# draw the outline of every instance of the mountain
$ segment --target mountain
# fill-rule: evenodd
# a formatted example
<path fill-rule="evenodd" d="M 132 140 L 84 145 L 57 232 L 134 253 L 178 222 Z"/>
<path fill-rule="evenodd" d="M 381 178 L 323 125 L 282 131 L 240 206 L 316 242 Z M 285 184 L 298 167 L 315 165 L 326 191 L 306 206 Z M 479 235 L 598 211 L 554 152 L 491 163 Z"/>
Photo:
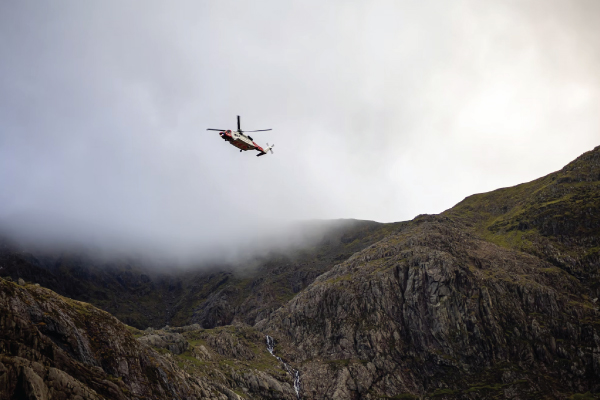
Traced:
<path fill-rule="evenodd" d="M 441 214 L 463 223 L 486 240 L 504 247 L 528 253 L 553 264 L 581 282 L 594 298 L 600 295 L 598 268 L 600 264 L 600 151 L 597 146 L 593 151 L 587 152 L 557 172 L 531 182 L 508 188 L 469 197 L 451 209 Z"/>
<path fill-rule="evenodd" d="M 598 309 L 600 214 L 600 146 L 557 172 L 527 184 L 472 196 L 440 215 L 423 215 L 399 227 L 396 231 L 318 277 L 311 285 L 257 327 L 278 339 L 282 353 L 302 371 L 303 390 L 307 397 L 316 399 L 405 398 L 426 396 L 444 398 L 564 398 L 573 393 L 600 393 L 600 314 Z"/>
<path fill-rule="evenodd" d="M 294 376 L 298 370 L 301 399 L 349 399 L 600 398 L 600 146 L 554 173 L 528 183 L 468 197 L 454 207 L 438 215 L 421 215 L 411 221 L 389 224 L 354 221 L 336 224 L 312 243 L 247 261 L 252 268 L 241 270 L 215 266 L 210 270 L 162 275 L 149 273 L 142 265 L 89 265 L 80 254 L 58 268 L 40 254 L 24 254 L 6 246 L 0 253 L 3 274 L 70 291 L 68 282 L 84 286 L 90 301 L 144 328 L 144 321 L 167 322 L 184 327 L 140 331 L 91 306 L 28 283 L 0 281 L 1 362 L 0 377 L 1 392 L 32 396 L 34 384 L 59 393 L 49 373 L 54 367 L 103 398 L 147 398 L 296 398 Z M 113 303 L 107 302 L 90 288 L 106 295 Z M 273 338 L 273 347 L 266 347 L 266 336 Z M 122 358 L 128 361 L 128 369 L 120 368 Z"/>

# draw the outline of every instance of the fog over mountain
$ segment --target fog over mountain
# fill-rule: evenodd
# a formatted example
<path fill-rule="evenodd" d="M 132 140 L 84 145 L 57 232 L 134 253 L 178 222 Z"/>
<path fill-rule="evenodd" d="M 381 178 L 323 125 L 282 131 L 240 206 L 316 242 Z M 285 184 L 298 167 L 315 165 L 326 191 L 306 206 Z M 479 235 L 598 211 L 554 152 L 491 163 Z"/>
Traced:
<path fill-rule="evenodd" d="M 358 218 L 386 222 L 410 219 L 420 213 L 439 213 L 471 194 L 528 181 L 558 169 L 598 143 L 600 100 L 600 34 L 597 29 L 600 3 L 593 1 L 476 1 L 276 2 L 190 1 L 2 2 L 0 13 L 0 228 L 12 234 L 58 243 L 76 242 L 121 249 L 164 249 L 177 254 L 204 254 L 232 243 L 255 247 L 269 241 L 291 222 L 312 219 Z M 275 143 L 275 154 L 260 158 L 235 150 L 205 128 L 234 128 L 236 115 L 241 115 L 243 129 L 274 129 L 254 135 L 257 144 Z"/>

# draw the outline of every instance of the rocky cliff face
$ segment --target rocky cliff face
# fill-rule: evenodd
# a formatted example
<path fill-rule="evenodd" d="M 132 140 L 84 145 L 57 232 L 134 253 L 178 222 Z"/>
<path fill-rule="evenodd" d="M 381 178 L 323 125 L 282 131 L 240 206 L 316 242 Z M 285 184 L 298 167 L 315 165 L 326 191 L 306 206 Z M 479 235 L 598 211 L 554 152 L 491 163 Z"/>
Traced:
<path fill-rule="evenodd" d="M 256 326 L 278 339 L 281 352 L 301 370 L 304 396 L 317 399 L 402 398 L 427 396 L 457 398 L 487 397 L 528 398 L 532 397 L 563 398 L 578 392 L 600 392 L 600 314 L 598 310 L 598 265 L 600 150 L 600 146 L 558 172 L 528 184 L 471 197 L 440 216 L 421 216 L 399 227 L 397 231 L 334 267 L 267 320 Z"/>
<path fill-rule="evenodd" d="M 270 399 L 296 399 L 292 380 L 267 351 L 263 335 L 249 327 L 233 328 L 223 332 L 206 331 L 196 326 L 169 332 L 163 331 L 140 332 L 123 324 L 107 313 L 88 304 L 62 297 L 47 289 L 38 286 L 26 284 L 21 285 L 0 279 L 0 399 L 120 399 L 206 399 L 235 400 L 247 397 Z"/>
<path fill-rule="evenodd" d="M 283 353 L 302 373 L 303 391 L 308 399 L 351 399 L 406 395 L 423 396 L 444 395 L 462 396 L 491 394 L 509 397 L 561 397 L 569 393 L 600 390 L 600 346 L 598 308 L 583 292 L 581 284 L 565 272 L 549 263 L 524 253 L 506 249 L 479 239 L 459 224 L 443 217 L 421 217 L 399 231 L 349 259 L 321 276 L 309 287 L 258 327 L 278 339 Z"/>

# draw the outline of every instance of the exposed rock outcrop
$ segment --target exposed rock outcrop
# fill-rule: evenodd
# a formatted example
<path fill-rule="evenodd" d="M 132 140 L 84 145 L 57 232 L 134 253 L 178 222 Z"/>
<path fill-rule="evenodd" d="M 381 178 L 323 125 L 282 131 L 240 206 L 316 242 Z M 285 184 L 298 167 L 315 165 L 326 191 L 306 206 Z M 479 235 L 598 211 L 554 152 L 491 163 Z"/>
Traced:
<path fill-rule="evenodd" d="M 161 399 L 209 399 L 232 400 L 244 398 L 295 399 L 292 382 L 271 358 L 265 346 L 242 339 L 247 336 L 262 342 L 262 335 L 248 327 L 241 329 L 241 339 L 235 335 L 236 330 L 229 332 L 214 332 L 195 329 L 181 329 L 183 333 L 166 332 L 161 330 L 148 332 L 147 336 L 123 324 L 109 314 L 88 304 L 62 297 L 47 289 L 32 285 L 21 286 L 0 278 L 0 399 Z M 228 356 L 255 361 L 268 360 L 261 371 Z M 194 338 L 202 338 L 206 345 L 194 342 Z M 203 360 L 206 364 L 193 364 L 190 360 Z M 135 340 L 133 333 L 141 337 Z"/>
<path fill-rule="evenodd" d="M 156 331 L 156 333 L 144 336 L 137 340 L 141 342 L 153 347 L 163 348 L 169 351 L 174 354 L 182 354 L 189 348 L 189 344 L 180 333 L 173 333 L 160 331 Z"/>
<path fill-rule="evenodd" d="M 444 217 L 423 216 L 399 231 L 354 256 L 321 276 L 308 288 L 258 326 L 279 340 L 282 347 L 280 351 L 302 371 L 303 391 L 308 398 L 327 399 L 376 398 L 380 396 L 414 395 L 418 396 L 433 395 L 436 389 L 447 390 L 446 394 L 462 395 L 491 387 L 498 393 L 513 391 L 521 396 L 535 393 L 547 397 L 561 397 L 561 393 L 600 391 L 600 337 L 598 329 L 599 314 L 596 307 L 582 293 L 582 285 L 559 268 L 528 254 L 503 248 L 478 238 L 462 225 Z"/>
<path fill-rule="evenodd" d="M 257 327 L 279 340 L 280 351 L 303 373 L 303 389 L 308 397 L 318 399 L 378 398 L 382 396 L 506 397 L 517 398 L 531 397 L 562 398 L 574 393 L 600 392 L 600 315 L 597 302 L 600 286 L 600 146 L 557 172 L 529 183 L 470 197 L 439 216 L 423 215 L 408 223 L 399 225 L 397 231 L 334 267 Z"/>

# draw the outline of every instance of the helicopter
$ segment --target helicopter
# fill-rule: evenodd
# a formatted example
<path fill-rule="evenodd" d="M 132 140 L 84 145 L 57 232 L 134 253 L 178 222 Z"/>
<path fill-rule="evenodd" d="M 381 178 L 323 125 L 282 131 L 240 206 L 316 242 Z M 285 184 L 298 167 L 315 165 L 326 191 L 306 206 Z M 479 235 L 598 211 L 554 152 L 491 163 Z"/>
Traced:
<path fill-rule="evenodd" d="M 240 117 L 238 114 L 237 119 L 237 131 L 218 129 L 214 129 L 208 128 L 209 131 L 218 131 L 221 138 L 240 149 L 240 152 L 250 150 L 255 150 L 259 151 L 258 157 L 265 155 L 270 151 L 272 155 L 274 145 L 269 145 L 267 142 L 267 147 L 263 148 L 255 143 L 252 137 L 243 132 L 254 132 L 269 131 L 273 129 L 265 129 L 249 131 L 242 131 L 240 125 Z"/>

